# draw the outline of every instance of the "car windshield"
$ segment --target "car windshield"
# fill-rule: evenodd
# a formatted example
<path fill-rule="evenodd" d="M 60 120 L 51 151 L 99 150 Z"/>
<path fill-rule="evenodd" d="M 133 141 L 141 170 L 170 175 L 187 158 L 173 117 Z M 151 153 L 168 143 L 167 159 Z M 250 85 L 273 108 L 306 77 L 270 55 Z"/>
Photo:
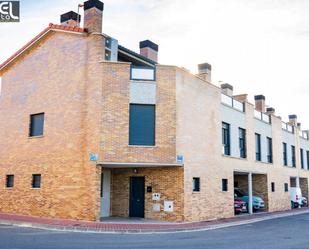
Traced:
<path fill-rule="evenodd" d="M 247 194 L 241 190 L 239 189 L 235 189 L 234 191 L 237 196 L 240 197 L 247 196 Z"/>

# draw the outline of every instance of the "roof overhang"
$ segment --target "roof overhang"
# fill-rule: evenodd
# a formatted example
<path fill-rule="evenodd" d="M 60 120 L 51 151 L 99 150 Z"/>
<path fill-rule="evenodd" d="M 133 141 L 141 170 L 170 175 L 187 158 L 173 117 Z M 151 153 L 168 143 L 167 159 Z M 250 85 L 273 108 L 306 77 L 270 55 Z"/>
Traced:
<path fill-rule="evenodd" d="M 158 163 L 154 162 L 150 163 L 149 162 L 145 163 L 136 163 L 118 162 L 97 162 L 97 165 L 106 168 L 146 168 L 151 168 L 170 167 L 183 167 L 183 164 L 175 163 Z"/>
<path fill-rule="evenodd" d="M 259 171 L 242 170 L 240 168 L 239 170 L 237 169 L 234 170 L 234 175 L 248 175 L 250 173 L 254 175 L 267 175 L 267 172 Z"/>
<path fill-rule="evenodd" d="M 145 65 L 145 66 L 154 67 L 157 63 L 145 57 L 134 52 L 133 51 L 126 48 L 120 45 L 118 47 L 118 52 L 125 56 L 129 58 Z"/>

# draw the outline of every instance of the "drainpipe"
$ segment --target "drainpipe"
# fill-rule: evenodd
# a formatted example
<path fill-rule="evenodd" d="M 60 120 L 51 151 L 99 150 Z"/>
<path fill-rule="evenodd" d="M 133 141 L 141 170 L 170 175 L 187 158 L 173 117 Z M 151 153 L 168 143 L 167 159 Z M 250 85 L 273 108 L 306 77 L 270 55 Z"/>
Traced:
<path fill-rule="evenodd" d="M 253 205 L 252 189 L 252 173 L 250 173 L 252 172 L 248 173 L 248 194 L 249 198 L 248 203 L 248 210 L 249 214 L 253 214 L 253 208 L 252 203 Z"/>

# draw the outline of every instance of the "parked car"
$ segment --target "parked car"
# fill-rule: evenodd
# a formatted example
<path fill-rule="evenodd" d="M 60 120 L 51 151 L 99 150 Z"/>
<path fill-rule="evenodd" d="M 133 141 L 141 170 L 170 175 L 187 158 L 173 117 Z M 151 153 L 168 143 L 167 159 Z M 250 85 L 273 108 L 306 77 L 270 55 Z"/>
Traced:
<path fill-rule="evenodd" d="M 236 197 L 235 196 L 234 203 L 234 208 L 235 214 L 238 214 L 248 212 L 246 203 L 241 199 Z"/>
<path fill-rule="evenodd" d="M 307 198 L 306 197 L 302 197 L 301 200 L 301 205 L 302 207 L 306 207 L 308 205 L 307 202 Z"/>
<path fill-rule="evenodd" d="M 290 193 L 291 207 L 293 208 L 297 208 L 301 206 L 302 206 L 302 196 L 301 189 L 298 187 L 290 187 Z"/>
<path fill-rule="evenodd" d="M 254 211 L 263 209 L 265 208 L 265 204 L 262 198 L 258 196 L 252 196 L 252 206 Z M 247 206 L 249 206 L 249 198 L 248 194 L 243 191 L 239 188 L 235 188 L 234 191 L 235 196 L 236 196 L 246 203 Z"/>

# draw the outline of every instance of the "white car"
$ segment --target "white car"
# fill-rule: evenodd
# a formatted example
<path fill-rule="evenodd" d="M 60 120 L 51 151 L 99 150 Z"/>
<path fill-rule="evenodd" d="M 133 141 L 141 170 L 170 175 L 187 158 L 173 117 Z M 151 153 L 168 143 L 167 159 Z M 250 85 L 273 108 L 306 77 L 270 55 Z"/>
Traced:
<path fill-rule="evenodd" d="M 290 196 L 291 204 L 292 208 L 297 208 L 302 206 L 302 196 L 301 189 L 298 187 L 290 187 Z"/>

